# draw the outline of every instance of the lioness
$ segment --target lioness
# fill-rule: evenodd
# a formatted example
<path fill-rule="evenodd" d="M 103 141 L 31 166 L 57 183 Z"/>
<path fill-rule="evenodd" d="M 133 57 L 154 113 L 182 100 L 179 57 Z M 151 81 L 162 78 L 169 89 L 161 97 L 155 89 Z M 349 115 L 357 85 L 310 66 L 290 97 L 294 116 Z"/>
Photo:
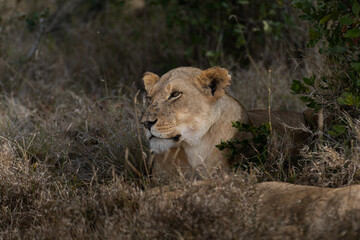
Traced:
<path fill-rule="evenodd" d="M 228 169 L 228 162 L 224 153 L 218 150 L 215 146 L 221 139 L 226 140 L 236 137 L 241 139 L 248 137 L 245 133 L 241 133 L 231 125 L 231 121 L 238 121 L 249 124 L 259 125 L 269 121 L 267 111 L 246 111 L 242 105 L 224 90 L 230 85 L 231 76 L 225 68 L 215 67 L 203 70 L 191 67 L 181 67 L 172 70 L 160 77 L 154 73 L 146 72 L 143 78 L 149 104 L 141 118 L 141 122 L 146 130 L 146 135 L 150 142 L 150 148 L 155 154 L 153 174 L 162 177 L 167 177 L 177 173 L 190 177 L 196 172 L 203 174 L 211 174 L 221 169 Z M 296 128 L 306 124 L 302 113 L 284 112 L 272 112 L 271 119 L 273 128 L 281 133 L 287 131 L 283 124 Z M 303 137 L 295 136 L 296 141 L 303 141 Z"/>

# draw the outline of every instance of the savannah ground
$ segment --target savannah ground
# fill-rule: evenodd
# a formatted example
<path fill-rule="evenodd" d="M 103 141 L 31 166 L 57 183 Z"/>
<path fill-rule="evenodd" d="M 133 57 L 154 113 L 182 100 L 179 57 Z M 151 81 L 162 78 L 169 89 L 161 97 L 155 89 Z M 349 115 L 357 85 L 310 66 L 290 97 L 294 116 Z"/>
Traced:
<path fill-rule="evenodd" d="M 360 127 L 358 119 L 350 119 L 349 129 L 355 136 L 350 149 L 340 145 L 336 147 L 317 140 L 320 132 L 313 131 L 312 146 L 304 149 L 294 163 L 287 150 L 286 141 L 278 141 L 267 162 L 248 171 L 239 169 L 228 176 L 222 176 L 205 186 L 194 185 L 185 181 L 173 182 L 166 186 L 152 182 L 148 167 L 149 153 L 147 143 L 137 122 L 147 103 L 141 79 L 144 71 L 152 71 L 160 75 L 177 66 L 196 66 L 202 68 L 217 65 L 227 68 L 232 76 L 232 86 L 228 91 L 248 109 L 267 109 L 270 103 L 273 110 L 303 111 L 307 108 L 290 90 L 291 80 L 309 76 L 314 72 L 326 72 L 329 68 L 318 53 L 304 49 L 308 34 L 308 24 L 296 18 L 300 14 L 285 1 L 220 1 L 211 1 L 203 6 L 195 1 L 187 3 L 155 1 L 145 3 L 141 1 L 97 0 L 46 1 L 42 0 L 2 0 L 0 4 L 0 74 L 0 239 L 239 239 L 267 239 L 274 226 L 272 222 L 255 223 L 254 203 L 249 201 L 254 183 L 270 180 L 325 187 L 339 187 L 360 183 Z M 335 219 L 328 231 L 320 233 L 306 232 L 306 226 L 299 224 L 298 235 L 323 238 L 349 238 L 359 236 L 359 224 L 351 220 L 339 223 Z M 181 196 L 176 198 L 165 194 L 155 194 L 150 189 L 156 187 L 176 190 Z M 292 238 L 284 232 L 284 238 Z"/>

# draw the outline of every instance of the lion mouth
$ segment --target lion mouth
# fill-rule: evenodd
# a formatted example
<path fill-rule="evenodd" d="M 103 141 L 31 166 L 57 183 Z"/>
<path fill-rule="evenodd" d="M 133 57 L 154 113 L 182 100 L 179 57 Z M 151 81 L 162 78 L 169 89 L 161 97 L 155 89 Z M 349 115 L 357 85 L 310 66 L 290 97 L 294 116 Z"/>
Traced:
<path fill-rule="evenodd" d="M 180 139 L 181 135 L 179 134 L 176 135 L 176 136 L 172 138 L 175 142 L 178 142 Z"/>
<path fill-rule="evenodd" d="M 165 139 L 172 140 L 176 142 L 178 142 L 180 139 L 181 135 L 179 134 L 176 135 L 176 136 L 168 138 L 163 138 L 157 137 L 151 134 L 151 137 L 150 135 L 149 140 L 154 139 L 152 138 L 157 139 Z"/>

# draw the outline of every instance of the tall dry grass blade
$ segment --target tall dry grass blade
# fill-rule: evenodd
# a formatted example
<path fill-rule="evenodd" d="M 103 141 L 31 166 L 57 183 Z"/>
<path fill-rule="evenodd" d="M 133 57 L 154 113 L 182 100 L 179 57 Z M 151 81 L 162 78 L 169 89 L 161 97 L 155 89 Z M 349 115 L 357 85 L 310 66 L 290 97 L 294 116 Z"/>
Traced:
<path fill-rule="evenodd" d="M 318 128 L 319 138 L 321 142 L 323 140 L 323 136 L 324 122 L 324 108 L 322 108 L 319 110 L 318 117 L 318 122 L 317 120 Z"/>
<path fill-rule="evenodd" d="M 273 132 L 272 131 L 271 114 L 271 100 L 272 94 L 271 96 L 272 92 L 272 81 L 271 74 L 272 72 L 270 68 L 268 71 L 269 76 L 268 74 L 268 112 L 269 120 L 270 134 L 272 135 Z"/>
<path fill-rule="evenodd" d="M 141 149 L 143 162 L 146 173 L 146 177 L 148 181 L 149 183 L 150 181 L 150 176 L 149 171 L 146 160 L 146 154 L 144 151 L 143 144 L 142 144 L 140 128 L 139 121 L 139 115 L 137 109 L 137 98 L 140 92 L 140 90 L 139 89 L 135 95 L 134 100 L 134 109 L 136 120 L 137 129 L 138 135 L 138 139 L 140 146 Z"/>
<path fill-rule="evenodd" d="M 142 175 L 133 165 L 130 161 L 129 162 L 128 155 L 129 150 L 130 149 L 126 148 L 125 153 L 125 161 L 131 168 L 139 177 L 141 179 L 142 179 Z"/>

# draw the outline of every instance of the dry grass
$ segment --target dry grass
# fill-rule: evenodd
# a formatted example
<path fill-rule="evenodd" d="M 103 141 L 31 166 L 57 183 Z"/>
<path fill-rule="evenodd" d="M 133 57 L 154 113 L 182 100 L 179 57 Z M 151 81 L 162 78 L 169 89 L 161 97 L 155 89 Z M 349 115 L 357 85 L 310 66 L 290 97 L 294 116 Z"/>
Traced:
<path fill-rule="evenodd" d="M 305 151 L 302 163 L 289 167 L 286 140 L 276 143 L 286 149 L 274 153 L 267 167 L 257 169 L 258 172 L 233 174 L 224 179 L 218 179 L 205 187 L 183 183 L 175 183 L 167 187 L 177 190 L 177 197 L 161 194 L 153 194 L 146 173 L 143 159 L 148 153 L 146 142 L 140 133 L 136 122 L 145 104 L 144 94 L 140 93 L 136 105 L 134 100 L 137 90 L 141 88 L 140 78 L 144 71 L 153 71 L 162 74 L 170 66 L 183 63 L 183 50 L 176 45 L 166 46 L 162 44 L 167 39 L 164 16 L 151 8 L 140 11 L 132 10 L 120 14 L 110 7 L 106 7 L 98 13 L 92 12 L 85 20 L 80 9 L 76 9 L 76 14 L 64 17 L 57 26 L 41 39 L 38 49 L 30 59 L 25 58 L 36 41 L 36 32 L 29 32 L 24 22 L 26 12 L 42 10 L 45 2 L 33 0 L 34 5 L 22 0 L 15 8 L 7 1 L 2 5 L 0 73 L 2 77 L 0 90 L 0 239 L 211 239 L 267 239 L 273 222 L 257 224 L 253 203 L 250 199 L 253 190 L 251 185 L 260 179 L 285 180 L 299 183 L 323 186 L 341 186 L 360 182 L 359 157 L 360 125 L 355 120 L 350 129 L 359 135 L 351 148 L 339 152 L 324 145 L 318 145 L 318 151 Z M 230 70 L 233 77 L 231 93 L 249 109 L 268 107 L 268 68 L 272 70 L 273 87 L 272 92 L 272 110 L 303 110 L 304 106 L 290 92 L 289 87 L 292 79 L 309 74 L 308 65 L 295 68 L 297 62 L 289 64 L 287 58 L 281 55 L 274 55 L 272 66 L 265 66 L 260 61 L 248 69 L 243 68 L 228 58 L 222 65 Z M 351 223 L 335 223 L 337 230 L 349 228 L 348 234 L 356 233 Z M 57 9 L 56 1 L 47 1 L 48 6 Z"/>
<path fill-rule="evenodd" d="M 348 133 L 356 137 L 351 140 L 351 148 L 346 147 L 346 144 L 334 147 L 330 147 L 329 142 L 318 143 L 317 147 L 311 151 L 304 152 L 302 161 L 304 165 L 304 169 L 298 181 L 306 184 L 327 187 L 337 187 L 354 184 L 360 184 L 360 136 L 359 132 L 360 126 L 359 120 L 347 118 L 348 126 Z"/>
<path fill-rule="evenodd" d="M 279 58 L 275 62 L 273 66 L 266 67 L 260 63 L 256 63 L 256 70 L 253 66 L 246 70 L 242 69 L 241 66 L 235 66 L 229 64 L 230 69 L 234 69 L 232 72 L 232 86 L 229 92 L 234 96 L 248 109 L 267 109 L 269 103 L 268 98 L 269 78 L 269 74 L 268 70 L 271 70 L 272 80 L 272 85 L 271 104 L 273 110 L 290 110 L 299 112 L 305 110 L 304 106 L 297 97 L 291 94 L 290 87 L 293 79 L 297 79 L 300 75 L 305 76 L 309 73 L 305 69 L 293 70 L 295 69 L 284 64 L 284 59 Z M 278 64 L 280 62 L 283 64 Z"/>
<path fill-rule="evenodd" d="M 0 106 L 1 117 L 0 186 L 0 239 L 47 239 L 51 238 L 74 239 L 138 239 L 142 238 L 171 239 L 235 239 L 266 239 L 274 232 L 279 236 L 311 236 L 335 238 L 342 235 L 346 228 L 346 236 L 359 236 L 353 221 L 338 223 L 335 218 L 330 233 L 303 232 L 306 227 L 299 222 L 297 231 L 289 233 L 270 222 L 257 223 L 255 207 L 251 199 L 252 185 L 257 179 L 286 180 L 304 184 L 327 186 L 341 186 L 359 182 L 359 153 L 358 142 L 354 142 L 353 151 L 349 156 L 345 150 L 343 155 L 326 146 L 317 152 L 306 152 L 303 162 L 306 167 L 286 169 L 288 158 L 283 151 L 275 153 L 272 159 L 265 168 L 259 168 L 250 175 L 244 173 L 239 176 L 231 175 L 226 179 L 220 179 L 205 187 L 182 183 L 168 186 L 178 192 L 176 197 L 166 194 L 154 194 L 148 189 L 138 137 L 133 99 L 126 97 L 114 99 L 93 100 L 85 95 L 78 95 L 71 91 L 59 92 L 58 98 L 54 104 L 44 107 L 41 101 L 34 99 L 27 101 L 14 97 L 4 97 Z M 134 165 L 138 172 L 132 170 L 127 161 Z M 359 132 L 359 126 L 355 123 L 353 130 Z M 286 141 L 278 144 L 286 149 Z M 125 150 L 129 149 L 128 158 Z M 138 107 L 142 108 L 141 100 Z"/>
<path fill-rule="evenodd" d="M 6 98 L 2 104 L 3 120 L 0 126 L 2 141 L 12 143 L 17 149 L 17 154 L 24 159 L 28 159 L 33 163 L 39 162 L 50 166 L 64 173 L 74 174 L 82 180 L 90 180 L 95 172 L 103 178 L 111 175 L 112 167 L 120 175 L 134 176 L 130 178 L 139 178 L 125 163 L 125 150 L 129 152 L 127 161 L 132 163 L 141 172 L 143 168 L 142 163 L 136 160 L 141 158 L 142 154 L 139 150 L 138 131 L 131 101 L 125 98 L 119 101 L 110 100 L 98 101 L 92 101 L 86 97 L 80 97 L 71 92 L 63 93 L 58 106 L 54 109 L 41 110 L 32 106 L 26 107 L 13 98 Z"/>

